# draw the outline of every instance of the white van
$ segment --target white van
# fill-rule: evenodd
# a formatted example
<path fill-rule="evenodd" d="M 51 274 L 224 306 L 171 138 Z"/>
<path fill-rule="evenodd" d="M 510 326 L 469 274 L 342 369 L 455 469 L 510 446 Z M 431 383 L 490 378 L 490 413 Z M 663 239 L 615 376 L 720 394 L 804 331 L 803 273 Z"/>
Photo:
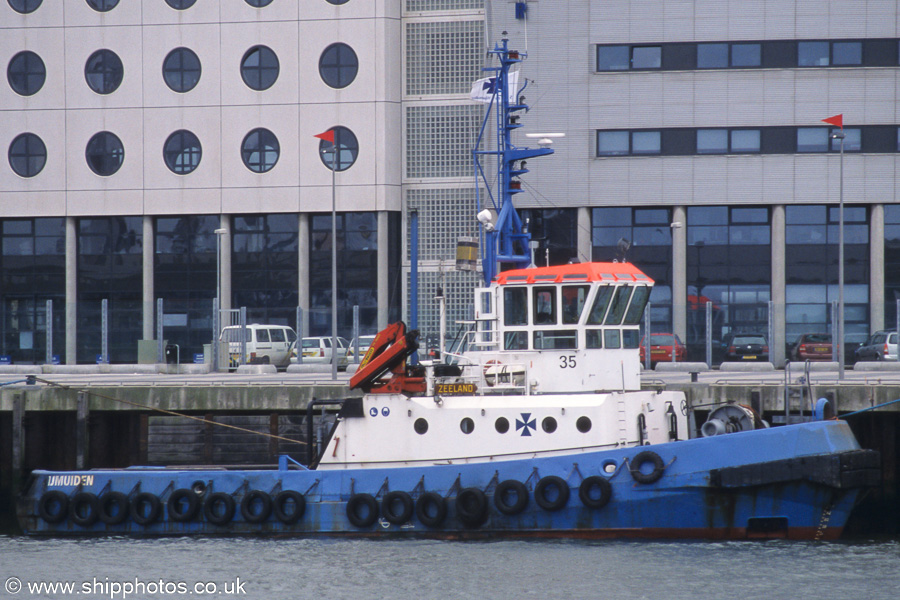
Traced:
<path fill-rule="evenodd" d="M 228 342 L 229 368 L 236 368 L 240 363 L 242 340 L 246 340 L 246 362 L 252 364 L 272 364 L 280 368 L 287 367 L 290 363 L 292 352 L 296 343 L 297 336 L 293 329 L 287 326 L 279 325 L 249 324 L 242 330 L 242 326 L 229 326 L 224 328 L 219 341 Z M 246 335 L 242 338 L 242 331 L 246 331 Z"/>

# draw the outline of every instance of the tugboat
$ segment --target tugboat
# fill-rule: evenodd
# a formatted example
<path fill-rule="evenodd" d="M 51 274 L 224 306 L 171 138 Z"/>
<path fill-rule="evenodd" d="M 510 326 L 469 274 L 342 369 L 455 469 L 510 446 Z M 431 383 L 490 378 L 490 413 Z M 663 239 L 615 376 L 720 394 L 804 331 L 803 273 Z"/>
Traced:
<path fill-rule="evenodd" d="M 509 132 L 520 124 L 510 115 L 528 108 L 508 92 L 509 68 L 525 58 L 502 41 L 491 53 L 500 60 L 491 85 L 498 115 L 497 152 L 499 158 L 497 220 L 483 241 L 485 286 L 474 291 L 475 318 L 459 350 L 413 365 L 418 333 L 397 322 L 379 333 L 349 383 L 364 396 L 344 400 L 333 425 L 305 466 L 283 455 L 276 468 L 255 470 L 141 467 L 64 472 L 35 471 L 18 503 L 18 518 L 25 534 L 48 536 L 134 535 L 223 535 L 262 534 L 460 538 L 511 537 L 747 539 L 751 538 L 838 539 L 861 490 L 880 480 L 878 453 L 861 449 L 846 423 L 829 417 L 827 402 L 818 403 L 814 421 L 770 428 L 751 409 L 731 402 L 713 410 L 698 432 L 683 392 L 641 389 L 640 322 L 654 281 L 629 263 L 589 263 L 536 267 L 530 264 L 527 232 L 511 204 L 517 178 L 527 172 L 521 159 L 550 154 L 549 148 L 528 149 L 512 147 Z"/>

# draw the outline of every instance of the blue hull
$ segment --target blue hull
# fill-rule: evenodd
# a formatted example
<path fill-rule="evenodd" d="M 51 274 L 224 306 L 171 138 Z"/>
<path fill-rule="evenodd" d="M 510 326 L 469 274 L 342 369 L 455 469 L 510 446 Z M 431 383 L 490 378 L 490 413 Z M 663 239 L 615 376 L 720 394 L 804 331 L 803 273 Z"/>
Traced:
<path fill-rule="evenodd" d="M 862 489 L 878 481 L 878 453 L 861 450 L 845 422 L 826 421 L 633 448 L 615 449 L 522 460 L 417 467 L 332 470 L 288 469 L 285 460 L 274 470 L 173 469 L 145 467 L 77 472 L 36 471 L 18 506 L 19 523 L 26 534 L 56 536 L 124 535 L 315 535 L 464 537 L 626 537 L 743 539 L 755 537 L 785 537 L 793 539 L 834 539 L 839 536 Z"/>

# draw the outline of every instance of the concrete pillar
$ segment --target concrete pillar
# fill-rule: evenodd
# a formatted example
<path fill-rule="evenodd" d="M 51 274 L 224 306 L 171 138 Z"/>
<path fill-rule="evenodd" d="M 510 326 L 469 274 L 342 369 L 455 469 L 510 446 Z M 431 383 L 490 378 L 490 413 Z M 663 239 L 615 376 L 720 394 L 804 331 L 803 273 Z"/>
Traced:
<path fill-rule="evenodd" d="M 870 283 L 869 292 L 870 314 L 870 331 L 884 330 L 885 318 L 885 313 L 891 313 L 895 311 L 895 307 L 891 306 L 885 307 L 885 271 L 884 242 L 885 238 L 884 229 L 884 207 L 880 204 L 871 205 L 869 238 L 870 252 Z"/>
<path fill-rule="evenodd" d="M 66 254 L 65 261 L 66 321 L 65 363 L 74 365 L 77 361 L 77 269 L 78 260 L 77 237 L 77 220 L 73 217 L 66 217 L 65 250 Z"/>
<path fill-rule="evenodd" d="M 154 270 L 155 242 L 153 222 L 153 217 L 144 215 L 143 219 L 142 248 L 143 252 L 142 271 L 143 278 L 142 297 L 142 339 L 151 340 L 155 338 L 155 309 Z"/>
<path fill-rule="evenodd" d="M 786 279 L 785 275 L 786 263 L 785 207 L 781 205 L 773 205 L 771 215 L 771 299 L 774 304 L 773 340 L 769 340 L 770 361 L 777 366 L 783 365 L 785 359 L 786 329 L 785 313 L 786 307 Z"/>
<path fill-rule="evenodd" d="M 76 469 L 84 469 L 88 467 L 89 462 L 88 450 L 89 446 L 88 427 L 89 400 L 86 392 L 81 391 L 77 393 L 76 408 Z"/>
<path fill-rule="evenodd" d="M 387 327 L 389 316 L 389 246 L 389 212 L 380 210 L 377 215 L 377 327 L 379 331 Z"/>
<path fill-rule="evenodd" d="M 591 209 L 587 207 L 578 207 L 577 212 L 577 258 L 578 262 L 590 262 L 592 259 L 592 232 Z"/>
<path fill-rule="evenodd" d="M 231 230 L 230 215 L 222 214 L 220 217 L 220 228 L 228 230 L 227 234 L 221 236 L 221 254 L 220 259 L 221 277 L 222 295 L 220 308 L 223 310 L 230 310 L 232 306 L 231 265 L 233 232 Z"/>
<path fill-rule="evenodd" d="M 310 282 L 310 214 L 301 212 L 298 217 L 298 303 L 302 312 L 302 322 L 297 324 L 299 337 L 307 337 L 309 333 Z"/>
<path fill-rule="evenodd" d="M 672 303 L 673 331 L 683 342 L 687 340 L 687 274 L 686 209 L 682 206 L 673 207 L 672 228 L 672 252 L 673 260 L 672 283 Z"/>
<path fill-rule="evenodd" d="M 22 479 L 24 473 L 25 453 L 25 437 L 24 426 L 25 404 L 25 395 L 20 393 L 15 393 L 12 399 L 12 457 L 13 489 L 17 489 Z"/>

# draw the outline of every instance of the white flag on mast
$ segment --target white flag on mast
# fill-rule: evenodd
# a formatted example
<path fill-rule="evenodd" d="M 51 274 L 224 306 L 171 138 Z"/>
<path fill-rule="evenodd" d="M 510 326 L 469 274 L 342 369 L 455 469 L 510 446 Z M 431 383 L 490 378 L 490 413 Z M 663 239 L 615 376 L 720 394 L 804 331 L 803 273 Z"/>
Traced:
<path fill-rule="evenodd" d="M 497 77 L 490 77 L 477 80 L 473 83 L 470 95 L 471 100 L 478 102 L 490 103 L 496 91 L 497 81 Z M 509 103 L 516 104 L 516 95 L 518 91 L 518 70 L 508 74 Z"/>

